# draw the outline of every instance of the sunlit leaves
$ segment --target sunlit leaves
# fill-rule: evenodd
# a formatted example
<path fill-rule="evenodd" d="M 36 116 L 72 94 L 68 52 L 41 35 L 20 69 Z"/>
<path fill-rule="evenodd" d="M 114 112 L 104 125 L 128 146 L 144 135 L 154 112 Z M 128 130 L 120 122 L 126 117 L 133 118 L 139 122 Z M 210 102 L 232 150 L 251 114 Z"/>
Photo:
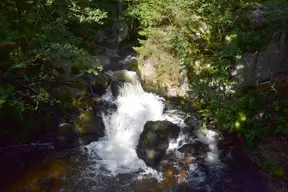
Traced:
<path fill-rule="evenodd" d="M 100 10 L 101 9 L 96 9 L 86 8 L 83 10 L 83 14 L 79 17 L 81 23 L 86 22 L 90 23 L 95 22 L 101 24 L 103 24 L 102 20 L 106 18 L 107 17 L 107 13 Z"/>
<path fill-rule="evenodd" d="M 246 115 L 242 112 L 239 112 L 238 115 L 238 119 L 243 122 L 247 120 L 247 119 Z"/>

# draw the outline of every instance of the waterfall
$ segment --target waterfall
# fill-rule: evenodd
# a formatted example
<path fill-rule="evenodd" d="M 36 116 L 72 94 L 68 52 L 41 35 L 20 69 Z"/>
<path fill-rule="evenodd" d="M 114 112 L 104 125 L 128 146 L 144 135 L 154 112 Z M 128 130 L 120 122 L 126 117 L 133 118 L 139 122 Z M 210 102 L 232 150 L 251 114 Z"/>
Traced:
<path fill-rule="evenodd" d="M 105 127 L 105 136 L 99 140 L 88 145 L 87 150 L 91 159 L 95 160 L 95 166 L 100 166 L 108 170 L 110 174 L 114 175 L 127 173 L 131 173 L 143 170 L 150 173 L 154 171 L 152 168 L 147 167 L 144 161 L 138 158 L 136 151 L 136 149 L 141 132 L 142 133 L 144 126 L 147 121 L 166 120 L 176 124 L 181 127 L 187 126 L 184 123 L 184 114 L 176 110 L 164 111 L 165 106 L 164 102 L 164 98 L 160 97 L 155 94 L 145 92 L 142 87 L 137 75 L 136 72 L 122 70 L 124 71 L 112 72 L 109 74 L 112 78 L 120 73 L 125 75 L 125 79 L 128 79 L 128 82 L 124 83 L 120 89 L 118 97 L 114 97 L 112 93 L 111 86 L 107 90 L 106 94 L 101 97 L 105 102 L 112 103 L 117 106 L 117 110 L 113 109 L 102 115 Z M 172 150 L 178 147 L 180 142 L 186 138 L 181 132 L 177 141 L 172 141 L 169 146 L 169 150 Z M 205 136 L 201 139 L 205 140 Z"/>

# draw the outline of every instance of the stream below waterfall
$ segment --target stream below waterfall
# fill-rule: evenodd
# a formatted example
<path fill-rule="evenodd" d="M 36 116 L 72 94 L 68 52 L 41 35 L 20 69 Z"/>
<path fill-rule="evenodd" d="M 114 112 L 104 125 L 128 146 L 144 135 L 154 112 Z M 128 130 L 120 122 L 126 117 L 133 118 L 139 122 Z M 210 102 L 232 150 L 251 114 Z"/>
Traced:
<path fill-rule="evenodd" d="M 69 149 L 51 154 L 41 163 L 26 171 L 21 175 L 13 185 L 6 190 L 13 192 L 21 191 L 30 192 L 92 192 L 125 192 L 134 191 L 136 192 L 159 191 L 249 191 L 241 185 L 248 181 L 242 180 L 235 184 L 233 174 L 229 168 L 219 160 L 220 153 L 217 147 L 217 143 L 220 137 L 217 133 L 211 130 L 194 130 L 194 134 L 187 134 L 186 130 L 188 126 L 184 122 L 185 114 L 169 105 L 163 98 L 152 93 L 148 93 L 144 91 L 138 78 L 136 72 L 128 71 L 120 71 L 130 80 L 121 86 L 117 97 L 113 96 L 112 91 L 110 86 L 102 97 L 103 101 L 109 106 L 106 110 L 102 112 L 102 116 L 105 127 L 105 136 L 99 140 L 75 149 Z M 144 126 L 147 121 L 158 121 L 161 120 L 166 120 L 178 125 L 181 129 L 177 139 L 171 140 L 162 164 L 164 168 L 155 169 L 147 166 L 143 160 L 138 158 L 136 151 L 139 138 Z M 196 155 L 186 154 L 186 150 L 179 150 L 185 146 L 189 146 L 190 143 L 191 146 L 206 145 L 208 150 L 202 151 L 200 147 Z M 257 175 L 253 173 L 244 176 L 255 184 L 257 190 L 262 185 L 260 180 L 257 184 L 253 180 Z M 112 72 L 108 74 L 113 78 L 118 72 Z M 248 188 L 255 191 L 252 185 Z M 241 176 L 235 179 L 243 179 Z"/>

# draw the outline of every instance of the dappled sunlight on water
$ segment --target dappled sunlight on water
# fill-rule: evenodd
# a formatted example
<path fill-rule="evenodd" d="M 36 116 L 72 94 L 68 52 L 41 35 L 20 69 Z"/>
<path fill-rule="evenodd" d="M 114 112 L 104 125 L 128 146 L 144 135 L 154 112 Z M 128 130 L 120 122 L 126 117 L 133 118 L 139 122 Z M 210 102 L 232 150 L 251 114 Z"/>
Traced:
<path fill-rule="evenodd" d="M 29 192 L 58 191 L 60 190 L 64 183 L 63 177 L 73 173 L 71 169 L 70 171 L 68 167 L 69 162 L 66 160 L 60 159 L 62 160 L 53 160 L 44 162 L 36 166 L 29 170 L 25 173 L 21 175 L 17 182 L 10 188 L 5 191 L 8 192 L 21 192 L 25 191 Z"/>

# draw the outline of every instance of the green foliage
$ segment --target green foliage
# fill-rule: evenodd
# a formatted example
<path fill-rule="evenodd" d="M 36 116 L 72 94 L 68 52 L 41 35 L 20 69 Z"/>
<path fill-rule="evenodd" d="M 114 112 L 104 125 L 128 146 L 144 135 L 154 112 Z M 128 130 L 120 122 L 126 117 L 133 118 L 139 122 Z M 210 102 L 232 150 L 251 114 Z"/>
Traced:
<path fill-rule="evenodd" d="M 262 166 L 266 171 L 273 176 L 280 177 L 280 178 L 285 176 L 285 174 L 283 170 L 281 169 L 282 168 L 272 163 L 265 161 L 262 164 Z"/>
<path fill-rule="evenodd" d="M 101 70 L 98 60 L 88 52 L 89 47 L 87 45 L 91 38 L 101 27 L 107 17 L 107 12 L 101 10 L 97 1 L 75 0 L 58 1 L 54 0 L 41 0 L 37 1 L 31 0 L 5 0 L 0 2 L 0 80 L 1 84 L 0 89 L 0 110 L 4 110 L 12 108 L 28 128 L 33 122 L 29 122 L 28 114 L 41 113 L 41 106 L 64 105 L 68 106 L 72 105 L 65 100 L 59 102 L 52 93 L 51 84 L 55 71 L 59 66 L 55 66 L 56 60 L 68 60 L 73 65 L 69 68 L 77 69 L 81 73 L 85 72 L 96 74 Z M 47 119 L 52 119 L 48 116 Z"/>
<path fill-rule="evenodd" d="M 189 0 L 161 0 L 157 1 L 147 0 L 138 1 L 129 1 L 132 5 L 128 10 L 127 15 L 138 18 L 142 29 L 139 33 L 146 39 L 140 41 L 142 46 L 136 49 L 140 54 L 140 60 L 155 58 L 156 53 L 161 51 L 162 58 L 168 58 L 163 53 L 167 54 L 174 58 L 180 64 L 187 69 L 193 100 L 192 102 L 194 106 L 200 113 L 204 119 L 212 119 L 213 124 L 223 130 L 228 131 L 241 133 L 246 137 L 248 145 L 253 145 L 256 139 L 260 139 L 265 132 L 265 123 L 258 118 L 260 111 L 266 111 L 265 107 L 270 103 L 269 99 L 261 97 L 261 94 L 251 94 L 238 88 L 236 80 L 232 79 L 229 71 L 234 64 L 242 58 L 242 54 L 248 51 L 257 52 L 263 48 L 273 37 L 277 36 L 282 29 L 283 23 L 288 20 L 286 12 L 288 3 L 284 1 L 267 2 L 262 1 L 244 0 L 240 1 L 236 0 L 229 1 L 223 0 L 211 0 L 205 1 L 197 0 L 193 1 Z M 257 20 L 252 22 L 249 18 L 249 14 L 256 9 L 255 3 L 262 7 L 263 14 Z M 284 120 L 284 118 L 278 117 L 278 121 L 279 125 L 277 130 L 283 133 L 287 130 L 287 124 Z M 158 65 L 167 66 L 163 59 L 158 61 Z"/>

